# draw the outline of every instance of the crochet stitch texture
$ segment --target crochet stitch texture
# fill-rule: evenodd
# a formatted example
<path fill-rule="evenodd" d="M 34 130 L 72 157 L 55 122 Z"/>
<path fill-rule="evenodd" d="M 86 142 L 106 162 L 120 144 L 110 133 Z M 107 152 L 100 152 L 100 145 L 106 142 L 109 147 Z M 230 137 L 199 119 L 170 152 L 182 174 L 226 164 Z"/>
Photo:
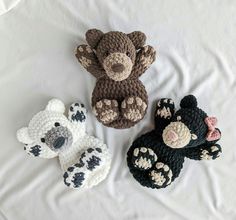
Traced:
<path fill-rule="evenodd" d="M 85 129 L 86 111 L 83 104 L 79 103 L 73 103 L 70 107 L 68 113 L 68 117 L 64 116 L 65 106 L 59 99 L 52 99 L 43 111 L 41 111 L 34 116 L 29 123 L 28 127 L 23 127 L 17 131 L 17 139 L 25 145 L 24 150 L 30 155 L 43 158 L 53 158 L 58 156 L 64 174 L 63 175 L 65 185 L 72 188 L 90 188 L 105 179 L 110 169 L 111 157 L 107 147 L 101 140 L 87 134 Z"/>
<path fill-rule="evenodd" d="M 155 114 L 155 129 L 143 135 L 135 140 L 127 153 L 127 163 L 131 173 L 138 182 L 143 186 L 157 189 L 166 187 L 178 177 L 182 169 L 185 157 L 196 160 L 213 159 L 218 158 L 221 152 L 221 146 L 215 143 L 220 139 L 221 134 L 218 128 L 215 127 L 217 122 L 216 117 L 208 117 L 204 111 L 197 107 L 197 99 L 192 95 L 188 95 L 183 98 L 180 104 L 181 108 L 175 112 L 174 102 L 170 99 L 165 98 L 158 101 Z"/>
<path fill-rule="evenodd" d="M 145 34 L 139 31 L 135 31 L 129 34 L 115 31 L 104 33 L 96 29 L 91 29 L 86 32 L 86 39 L 89 45 L 82 45 L 78 46 L 76 54 L 77 59 L 85 69 L 98 79 L 92 95 L 92 105 L 93 111 L 98 120 L 99 121 L 106 126 L 122 129 L 132 127 L 143 118 L 146 112 L 148 105 L 148 97 L 144 86 L 139 78 L 149 67 L 154 62 L 156 54 L 155 50 L 149 45 L 144 46 L 146 39 Z"/>

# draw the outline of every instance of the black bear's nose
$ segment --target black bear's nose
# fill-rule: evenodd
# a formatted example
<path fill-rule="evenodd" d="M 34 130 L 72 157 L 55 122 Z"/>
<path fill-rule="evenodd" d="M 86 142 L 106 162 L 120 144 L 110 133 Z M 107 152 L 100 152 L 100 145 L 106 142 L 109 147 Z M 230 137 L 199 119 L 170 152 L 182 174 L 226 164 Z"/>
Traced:
<path fill-rule="evenodd" d="M 117 63 L 118 64 L 113 64 L 112 67 L 111 67 L 114 72 L 123 72 L 123 71 L 125 68 L 123 64 Z"/>
<path fill-rule="evenodd" d="M 57 149 L 61 148 L 65 142 L 65 138 L 63 137 L 59 137 L 54 141 L 53 146 L 56 150 Z"/>

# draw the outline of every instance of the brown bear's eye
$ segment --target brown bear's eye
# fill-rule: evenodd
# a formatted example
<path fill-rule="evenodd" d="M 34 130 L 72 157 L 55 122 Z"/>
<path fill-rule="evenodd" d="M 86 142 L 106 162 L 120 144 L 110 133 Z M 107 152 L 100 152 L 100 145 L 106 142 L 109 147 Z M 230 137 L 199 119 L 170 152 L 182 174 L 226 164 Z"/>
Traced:
<path fill-rule="evenodd" d="M 129 58 L 131 56 L 130 52 L 126 52 L 126 54 Z"/>
<path fill-rule="evenodd" d="M 44 143 L 45 143 L 45 139 L 43 138 L 41 138 L 41 142 Z"/>
<path fill-rule="evenodd" d="M 109 51 L 106 51 L 105 54 L 105 56 L 108 56 L 109 55 Z"/>

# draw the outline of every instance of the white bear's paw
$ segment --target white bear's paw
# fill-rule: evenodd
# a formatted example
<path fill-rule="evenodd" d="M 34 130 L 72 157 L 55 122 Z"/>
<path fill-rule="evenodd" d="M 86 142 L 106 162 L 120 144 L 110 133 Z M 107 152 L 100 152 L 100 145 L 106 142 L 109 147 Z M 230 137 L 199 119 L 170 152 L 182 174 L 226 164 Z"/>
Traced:
<path fill-rule="evenodd" d="M 74 103 L 72 104 L 71 105 L 69 109 L 68 116 L 68 117 L 71 122 L 85 122 L 86 118 L 86 115 L 87 111 L 84 106 L 84 104 L 80 103 Z"/>
<path fill-rule="evenodd" d="M 105 160 L 102 156 L 102 150 L 99 146 L 95 148 L 89 148 L 82 153 L 79 158 L 78 163 L 76 163 L 68 168 L 66 172 L 65 172 L 63 176 L 64 178 L 64 183 L 68 186 L 74 188 L 83 187 L 90 176 L 97 168 L 103 165 L 104 165 Z"/>
<path fill-rule="evenodd" d="M 79 170 L 76 166 L 70 166 L 66 172 L 65 172 L 63 176 L 65 185 L 72 188 L 78 188 L 83 186 L 86 179 L 86 171 L 83 172 L 80 168 Z"/>

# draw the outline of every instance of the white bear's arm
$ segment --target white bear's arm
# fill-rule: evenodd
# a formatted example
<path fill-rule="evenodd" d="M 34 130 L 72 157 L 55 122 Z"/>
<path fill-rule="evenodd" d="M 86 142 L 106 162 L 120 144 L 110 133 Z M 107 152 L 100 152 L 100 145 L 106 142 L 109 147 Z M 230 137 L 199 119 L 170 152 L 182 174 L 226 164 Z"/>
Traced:
<path fill-rule="evenodd" d="M 56 157 L 58 154 L 53 151 L 48 147 L 43 145 L 44 144 L 38 144 L 31 140 L 31 139 L 28 134 L 28 129 L 27 127 L 23 127 L 17 131 L 17 137 L 18 141 L 24 144 L 24 149 L 27 153 L 28 154 L 35 157 L 48 158 L 48 159 L 51 158 Z"/>
<path fill-rule="evenodd" d="M 34 156 L 35 157 L 39 157 L 47 159 L 49 159 L 57 156 L 57 153 L 54 152 L 47 147 L 43 147 L 39 145 L 35 144 L 24 144 L 24 149 L 28 155 Z"/>

